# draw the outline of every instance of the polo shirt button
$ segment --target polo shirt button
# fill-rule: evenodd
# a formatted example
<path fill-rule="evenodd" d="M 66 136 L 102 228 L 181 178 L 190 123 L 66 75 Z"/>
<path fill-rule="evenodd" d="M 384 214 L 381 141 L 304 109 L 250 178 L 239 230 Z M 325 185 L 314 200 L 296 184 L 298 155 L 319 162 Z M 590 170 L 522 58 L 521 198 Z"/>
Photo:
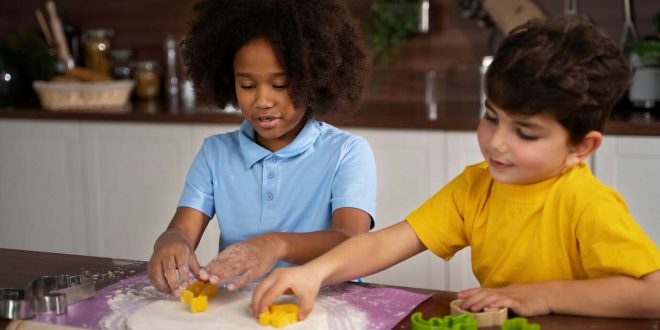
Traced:
<path fill-rule="evenodd" d="M 273 194 L 269 192 L 269 193 L 266 194 L 266 199 L 269 201 L 273 200 Z"/>
<path fill-rule="evenodd" d="M 271 158 L 270 161 L 272 163 L 276 163 L 277 161 L 277 159 L 275 158 Z"/>
<path fill-rule="evenodd" d="M 268 171 L 267 176 L 269 179 L 273 179 L 275 176 L 274 172 L 269 172 Z"/>

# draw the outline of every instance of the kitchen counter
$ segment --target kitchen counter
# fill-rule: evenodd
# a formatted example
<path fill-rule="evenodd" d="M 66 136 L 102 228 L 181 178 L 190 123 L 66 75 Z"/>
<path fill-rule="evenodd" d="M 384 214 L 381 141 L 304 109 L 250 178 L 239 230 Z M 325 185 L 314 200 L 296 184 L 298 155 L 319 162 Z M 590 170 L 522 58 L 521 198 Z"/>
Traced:
<path fill-rule="evenodd" d="M 146 270 L 146 262 L 75 255 L 61 254 L 20 250 L 0 249 L 0 259 L 3 263 L 0 273 L 0 287 L 22 287 L 30 280 L 44 275 L 67 274 L 99 274 L 97 280 L 97 290 L 135 274 Z M 530 322 L 540 324 L 542 329 L 546 330 L 561 329 L 627 329 L 631 330 L 642 329 L 657 329 L 660 324 L 660 320 L 640 320 L 599 318 L 549 315 L 539 317 L 529 318 Z M 422 311 L 425 319 L 435 316 L 443 316 L 449 313 L 449 302 L 457 297 L 454 292 L 442 291 L 431 291 L 423 289 L 407 289 L 425 293 L 433 292 L 432 296 L 414 309 L 412 313 Z M 406 316 L 394 329 L 410 329 L 410 317 Z M 0 321 L 0 329 L 5 327 L 10 323 L 7 321 Z"/>
<path fill-rule="evenodd" d="M 403 104 L 398 104 L 379 102 L 367 102 L 355 114 L 341 118 L 321 118 L 336 126 L 351 127 L 393 129 L 420 129 L 462 131 L 476 130 L 479 120 L 479 110 L 474 103 L 445 102 L 438 105 L 435 119 L 431 120 L 425 104 L 411 102 Z M 165 104 L 153 103 L 134 103 L 129 108 L 111 112 L 75 111 L 48 111 L 38 108 L 0 109 L 0 118 L 65 120 L 150 123 L 240 123 L 243 119 L 237 111 L 229 112 L 200 107 L 192 111 L 171 108 Z M 606 134 L 615 135 L 660 136 L 660 115 L 651 115 L 636 111 L 620 111 L 616 111 L 606 126 Z"/>

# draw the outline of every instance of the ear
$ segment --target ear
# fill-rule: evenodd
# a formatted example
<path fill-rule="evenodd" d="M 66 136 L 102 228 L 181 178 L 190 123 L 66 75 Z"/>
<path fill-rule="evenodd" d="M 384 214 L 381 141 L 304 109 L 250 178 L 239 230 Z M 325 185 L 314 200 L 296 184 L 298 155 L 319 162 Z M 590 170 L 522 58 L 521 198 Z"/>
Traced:
<path fill-rule="evenodd" d="M 602 132 L 594 131 L 589 131 L 585 136 L 582 141 L 570 147 L 570 151 L 567 157 L 566 162 L 566 166 L 569 168 L 574 166 L 578 164 L 583 161 L 594 153 L 600 146 L 602 142 L 603 138 Z"/>

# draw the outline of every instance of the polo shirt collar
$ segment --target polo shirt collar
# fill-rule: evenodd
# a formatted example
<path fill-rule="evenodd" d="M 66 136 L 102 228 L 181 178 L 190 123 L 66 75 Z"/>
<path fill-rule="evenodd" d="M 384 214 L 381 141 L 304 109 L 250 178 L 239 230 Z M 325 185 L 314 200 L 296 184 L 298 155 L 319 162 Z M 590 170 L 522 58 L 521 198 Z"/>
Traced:
<path fill-rule="evenodd" d="M 280 158 L 288 158 L 296 156 L 300 154 L 306 150 L 314 143 L 321 132 L 320 126 L 317 121 L 310 119 L 292 142 L 277 152 L 273 153 L 257 144 L 256 139 L 256 133 L 250 124 L 245 119 L 242 123 L 239 130 L 239 147 L 244 159 L 246 168 L 249 168 L 259 161 L 273 154 Z"/>

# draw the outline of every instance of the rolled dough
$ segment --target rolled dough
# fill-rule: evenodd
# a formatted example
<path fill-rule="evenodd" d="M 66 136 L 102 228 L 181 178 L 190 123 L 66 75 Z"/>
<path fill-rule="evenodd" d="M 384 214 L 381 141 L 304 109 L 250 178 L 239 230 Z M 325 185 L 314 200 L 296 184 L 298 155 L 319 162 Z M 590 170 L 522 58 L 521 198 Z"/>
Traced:
<path fill-rule="evenodd" d="M 219 288 L 217 297 L 209 299 L 207 311 L 199 313 L 190 312 L 190 307 L 177 300 L 160 300 L 147 305 L 137 310 L 128 317 L 127 328 L 131 330 L 144 330 L 157 329 L 161 330 L 178 329 L 193 329 L 197 330 L 214 329 L 276 329 L 269 326 L 261 326 L 256 318 L 250 313 L 248 308 L 251 301 L 252 290 L 241 290 L 234 292 Z M 302 329 L 329 329 L 328 313 L 322 304 L 317 303 L 307 319 L 286 327 L 287 330 Z M 276 303 L 282 303 L 295 302 L 295 298 L 291 296 L 283 296 Z"/>

